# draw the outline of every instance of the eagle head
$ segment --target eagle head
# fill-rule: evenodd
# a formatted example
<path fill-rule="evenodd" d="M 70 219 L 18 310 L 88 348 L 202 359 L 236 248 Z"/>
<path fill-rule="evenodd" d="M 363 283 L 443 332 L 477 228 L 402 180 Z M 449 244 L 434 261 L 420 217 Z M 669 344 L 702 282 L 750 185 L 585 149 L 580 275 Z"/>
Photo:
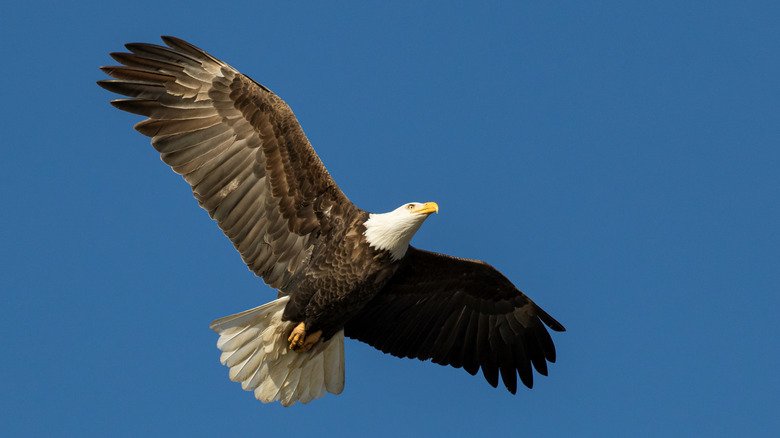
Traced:
<path fill-rule="evenodd" d="M 433 213 L 438 213 L 439 206 L 434 202 L 421 203 L 417 202 L 412 202 L 403 205 L 390 212 L 378 214 L 371 213 L 368 220 L 364 223 L 365 227 L 364 235 L 368 244 L 378 250 L 385 250 L 390 252 L 392 260 L 397 260 L 404 256 L 411 240 L 414 235 L 428 216 Z"/>

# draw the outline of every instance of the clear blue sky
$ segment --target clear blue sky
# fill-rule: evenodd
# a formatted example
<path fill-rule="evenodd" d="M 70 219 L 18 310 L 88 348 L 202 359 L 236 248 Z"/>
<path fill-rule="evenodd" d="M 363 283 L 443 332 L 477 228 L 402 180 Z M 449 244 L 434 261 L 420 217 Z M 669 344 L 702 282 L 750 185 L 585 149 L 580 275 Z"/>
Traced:
<path fill-rule="evenodd" d="M 780 7 L 776 2 L 554 2 L 243 2 L 84 2 L 12 2 L 4 7 L 0 27 L 3 78 L 0 238 L 2 265 L 0 425 L 6 436 L 254 436 L 289 433 L 299 436 L 480 436 L 486 430 L 500 436 L 767 436 L 780 430 L 780 343 L 778 339 L 780 300 Z M 276 295 L 246 269 L 233 247 L 193 199 L 189 187 L 161 162 L 147 139 L 131 129 L 140 118 L 111 108 L 111 94 L 94 85 L 111 53 L 131 41 L 158 42 L 162 33 L 188 39 L 272 89 L 290 104 L 332 175 L 355 204 L 372 211 L 387 211 L 406 201 L 437 201 L 442 211 L 427 221 L 412 243 L 421 248 L 489 261 L 569 329 L 554 336 L 559 360 L 532 390 L 520 389 L 515 397 L 461 370 L 391 357 L 351 340 L 347 342 L 347 381 L 344 393 L 301 406 L 262 405 L 227 378 L 208 322 L 270 301 Z"/>

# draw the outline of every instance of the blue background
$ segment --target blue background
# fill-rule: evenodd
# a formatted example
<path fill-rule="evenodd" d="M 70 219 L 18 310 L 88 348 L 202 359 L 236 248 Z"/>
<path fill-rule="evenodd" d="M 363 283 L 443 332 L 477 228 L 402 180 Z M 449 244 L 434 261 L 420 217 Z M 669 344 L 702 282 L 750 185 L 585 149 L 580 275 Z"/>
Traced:
<path fill-rule="evenodd" d="M 780 282 L 780 5 L 771 1 L 547 2 L 167 2 L 26 2 L 6 4 L 0 22 L 3 81 L 0 235 L 2 266 L 0 421 L 5 436 L 279 436 L 482 436 L 486 433 L 519 436 L 768 436 L 780 430 L 780 343 L 777 338 Z M 272 89 L 290 104 L 326 166 L 348 196 L 364 209 L 382 213 L 408 201 L 437 201 L 442 211 L 428 220 L 412 243 L 421 248 L 489 261 L 569 329 L 553 336 L 560 356 L 547 377 L 536 376 L 535 387 L 514 396 L 460 370 L 388 356 L 355 341 L 347 341 L 347 381 L 344 393 L 290 408 L 261 404 L 226 377 L 208 322 L 270 301 L 276 295 L 246 269 L 230 243 L 195 202 L 187 185 L 161 162 L 147 139 L 130 128 L 141 118 L 115 110 L 107 103 L 114 96 L 96 86 L 100 65 L 115 64 L 107 54 L 132 41 L 157 42 L 161 33 L 184 37 Z"/>

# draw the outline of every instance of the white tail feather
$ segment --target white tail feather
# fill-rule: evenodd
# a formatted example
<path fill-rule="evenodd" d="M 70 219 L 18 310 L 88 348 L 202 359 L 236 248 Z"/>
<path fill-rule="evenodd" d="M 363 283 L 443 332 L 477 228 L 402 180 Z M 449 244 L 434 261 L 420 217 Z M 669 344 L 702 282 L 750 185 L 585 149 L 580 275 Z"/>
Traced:
<path fill-rule="evenodd" d="M 285 406 L 290 406 L 296 402 L 306 403 L 324 396 L 326 392 L 339 394 L 343 391 L 345 378 L 344 353 L 344 332 L 340 331 L 326 342 L 318 342 L 307 352 L 295 353 L 289 349 L 287 339 L 296 323 L 280 320 L 289 297 L 285 296 L 262 306 L 216 320 L 210 324 L 210 328 L 220 335 L 217 346 L 222 351 L 220 362 L 230 368 L 229 374 L 230 380 L 241 382 L 243 390 L 254 391 L 256 398 L 264 403 L 279 401 Z"/>

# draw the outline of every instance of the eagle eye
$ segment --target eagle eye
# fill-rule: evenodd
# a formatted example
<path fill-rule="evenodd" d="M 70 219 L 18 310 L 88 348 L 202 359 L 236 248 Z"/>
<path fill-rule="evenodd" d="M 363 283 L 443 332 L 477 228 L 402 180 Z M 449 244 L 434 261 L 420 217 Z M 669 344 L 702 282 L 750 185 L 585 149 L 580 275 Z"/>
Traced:
<path fill-rule="evenodd" d="M 415 208 L 415 204 L 411 204 L 411 203 L 407 205 L 406 208 L 410 210 L 414 208 Z"/>

